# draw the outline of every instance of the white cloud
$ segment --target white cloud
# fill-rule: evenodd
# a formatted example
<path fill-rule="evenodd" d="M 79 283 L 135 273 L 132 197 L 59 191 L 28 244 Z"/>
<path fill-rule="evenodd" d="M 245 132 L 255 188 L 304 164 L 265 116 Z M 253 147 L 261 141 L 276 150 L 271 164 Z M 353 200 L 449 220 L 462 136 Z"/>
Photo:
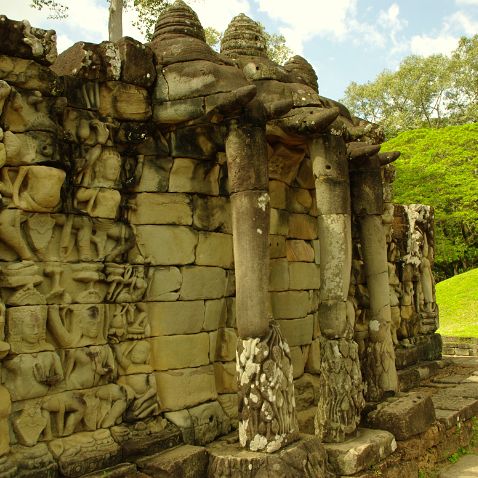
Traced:
<path fill-rule="evenodd" d="M 478 6 L 478 0 L 456 0 L 456 3 L 459 5 L 467 5 Z"/>
<path fill-rule="evenodd" d="M 224 31 L 234 16 L 243 13 L 247 15 L 250 14 L 250 5 L 248 0 L 197 0 L 194 2 L 190 1 L 190 6 L 195 10 L 204 28 L 205 27 L 212 27 L 220 31 Z"/>
<path fill-rule="evenodd" d="M 268 0 L 255 0 L 259 5 L 259 10 L 266 13 L 271 18 L 284 24 L 279 30 L 286 37 L 288 45 L 297 53 L 302 53 L 304 42 L 316 36 L 328 35 L 336 39 L 344 39 L 349 29 L 347 20 L 355 15 L 357 0 L 336 0 L 332 2 L 328 1 L 308 0 Z"/>
<path fill-rule="evenodd" d="M 447 24 L 449 28 L 455 30 L 455 31 L 459 29 L 464 32 L 465 35 L 470 36 L 475 35 L 478 31 L 478 21 L 473 21 L 470 16 L 466 14 L 462 11 L 456 11 L 452 16 L 447 19 Z M 478 0 L 477 1 L 478 6 Z"/>
<path fill-rule="evenodd" d="M 416 35 L 411 38 L 410 43 L 410 48 L 412 53 L 417 55 L 428 56 L 434 54 L 442 54 L 449 55 L 457 46 L 458 38 L 450 34 L 444 34 L 439 36 L 433 37 L 425 35 Z"/>

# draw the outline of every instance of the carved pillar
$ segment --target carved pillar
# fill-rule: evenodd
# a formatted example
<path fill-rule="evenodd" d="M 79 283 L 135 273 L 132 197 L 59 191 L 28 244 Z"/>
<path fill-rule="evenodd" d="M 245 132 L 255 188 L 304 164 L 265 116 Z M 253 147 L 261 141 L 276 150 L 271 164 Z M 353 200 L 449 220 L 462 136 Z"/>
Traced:
<path fill-rule="evenodd" d="M 362 382 L 359 364 L 358 347 L 353 339 L 354 317 L 347 313 L 347 300 L 350 283 L 352 250 L 350 196 L 347 153 L 345 143 L 340 135 L 325 134 L 312 140 L 309 144 L 310 157 L 313 163 L 318 211 L 320 250 L 320 267 L 321 281 L 320 290 L 319 323 L 322 336 L 321 341 L 321 394 L 315 419 L 315 432 L 322 440 L 328 442 L 339 442 L 345 440 L 346 436 L 354 432 L 360 420 L 360 414 L 363 407 Z"/>
<path fill-rule="evenodd" d="M 232 120 L 226 140 L 226 149 L 231 197 L 234 253 L 236 281 L 236 317 L 239 337 L 237 351 L 237 367 L 239 391 L 239 434 L 241 445 L 253 451 L 273 452 L 296 439 L 298 429 L 295 408 L 292 368 L 289 348 L 276 325 L 270 323 L 269 287 L 269 255 L 268 251 L 269 211 L 267 152 L 264 127 L 241 124 Z"/>
<path fill-rule="evenodd" d="M 370 300 L 370 318 L 368 326 L 368 342 L 362 363 L 362 369 L 366 386 L 365 399 L 372 401 L 377 401 L 389 394 L 394 394 L 398 388 L 398 381 L 395 363 L 395 354 L 391 332 L 391 317 L 387 255 L 386 232 L 383 224 L 382 215 L 384 211 L 382 178 L 380 169 L 382 164 L 378 154 L 368 155 L 364 150 L 363 154 L 357 154 L 352 157 L 351 168 L 351 187 L 354 212 L 357 216 L 360 228 L 360 240 Z M 387 157 L 389 162 L 393 160 Z"/>

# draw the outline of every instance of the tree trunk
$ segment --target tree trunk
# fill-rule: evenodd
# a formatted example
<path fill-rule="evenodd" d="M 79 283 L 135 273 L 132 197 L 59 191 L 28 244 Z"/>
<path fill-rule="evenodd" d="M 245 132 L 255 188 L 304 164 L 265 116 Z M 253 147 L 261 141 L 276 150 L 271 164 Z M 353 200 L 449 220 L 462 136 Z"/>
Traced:
<path fill-rule="evenodd" d="M 109 13 L 108 29 L 109 33 L 109 41 L 115 42 L 119 40 L 123 35 L 122 21 L 123 5 L 124 7 L 123 0 L 110 0 Z"/>

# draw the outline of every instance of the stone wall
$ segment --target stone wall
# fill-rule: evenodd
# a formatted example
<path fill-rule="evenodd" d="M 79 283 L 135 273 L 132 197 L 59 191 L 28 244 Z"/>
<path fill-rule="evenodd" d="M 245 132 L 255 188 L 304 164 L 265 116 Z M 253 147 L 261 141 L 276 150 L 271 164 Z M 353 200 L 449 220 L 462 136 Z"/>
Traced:
<path fill-rule="evenodd" d="M 250 83 L 234 63 L 221 59 L 220 67 L 203 64 L 204 81 L 189 78 L 187 69 L 197 58 L 178 60 L 167 41 L 146 46 L 126 37 L 115 44 L 77 43 L 57 59 L 54 33 L 0 17 L 0 50 L 0 190 L 2 202 L 0 212 L 0 352 L 2 379 L 0 390 L 0 476 L 18 476 L 35 468 L 60 469 L 65 476 L 75 476 L 117 462 L 125 451 L 125 443 L 163 436 L 171 421 L 181 429 L 184 441 L 205 444 L 237 427 L 236 345 L 237 341 L 234 262 L 230 194 L 223 119 L 233 100 L 225 94 L 233 87 L 248 88 Z M 271 315 L 277 322 L 289 346 L 301 428 L 313 433 L 312 417 L 321 394 L 321 334 L 318 315 L 321 271 L 317 205 L 328 199 L 317 198 L 311 157 L 302 140 L 285 145 L 273 129 L 268 133 L 270 217 L 269 239 Z M 393 341 L 406 366 L 416 360 L 407 352 L 421 344 L 436 341 L 437 315 L 431 269 L 433 262 L 433 215 L 430 207 L 391 205 L 391 166 L 383 169 L 384 192 Z M 369 337 L 368 292 L 358 235 L 355 231 L 352 280 L 348 304 L 362 361 Z M 218 55 L 206 49 L 199 54 L 217 61 Z M 437 358 L 436 346 L 426 359 Z M 344 368 L 357 366 L 350 357 Z"/>

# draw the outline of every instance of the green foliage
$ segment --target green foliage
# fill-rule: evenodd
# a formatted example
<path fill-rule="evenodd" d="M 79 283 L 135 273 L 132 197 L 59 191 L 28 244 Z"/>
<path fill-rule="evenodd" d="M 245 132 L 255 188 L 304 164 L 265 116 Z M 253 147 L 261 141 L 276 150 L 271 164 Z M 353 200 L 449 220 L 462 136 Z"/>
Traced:
<path fill-rule="evenodd" d="M 471 38 L 463 37 L 451 58 L 441 55 L 434 55 L 427 57 L 412 55 L 405 58 L 396 71 L 385 70 L 374 80 L 364 84 L 351 83 L 346 90 L 343 102 L 353 114 L 383 126 L 387 137 L 392 137 L 402 131 L 425 127 L 436 127 L 478 121 L 478 34 Z"/>
<path fill-rule="evenodd" d="M 459 447 L 457 451 L 452 454 L 447 458 L 450 463 L 456 463 L 459 459 L 460 458 L 465 455 L 468 454 L 468 449 L 464 447 Z"/>
<path fill-rule="evenodd" d="M 438 129 L 431 128 L 417 129 L 401 133 L 396 137 L 383 144 L 382 151 L 401 151 L 401 156 L 395 163 L 397 173 L 394 185 L 395 196 L 394 201 L 402 204 L 419 203 L 431 205 L 435 208 L 435 269 L 439 280 L 478 266 L 478 123 L 459 126 L 451 126 Z"/>
<path fill-rule="evenodd" d="M 62 19 L 68 17 L 68 11 L 69 7 L 61 3 L 54 0 L 32 0 L 30 6 L 39 10 L 41 10 L 44 8 L 50 10 L 49 18 L 58 19 Z"/>
<path fill-rule="evenodd" d="M 439 306 L 440 316 L 440 327 L 438 332 L 446 336 L 463 337 L 478 337 L 478 324 L 476 320 L 478 316 L 478 269 L 474 269 L 458 275 L 441 282 L 436 285 L 436 300 Z M 476 434 L 476 438 L 478 438 L 478 423 L 474 422 L 473 429 Z M 474 446 L 478 445 L 478 441 L 472 445 Z"/>

